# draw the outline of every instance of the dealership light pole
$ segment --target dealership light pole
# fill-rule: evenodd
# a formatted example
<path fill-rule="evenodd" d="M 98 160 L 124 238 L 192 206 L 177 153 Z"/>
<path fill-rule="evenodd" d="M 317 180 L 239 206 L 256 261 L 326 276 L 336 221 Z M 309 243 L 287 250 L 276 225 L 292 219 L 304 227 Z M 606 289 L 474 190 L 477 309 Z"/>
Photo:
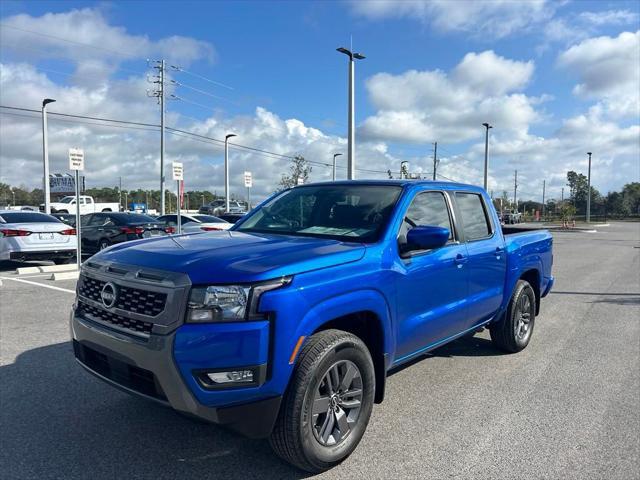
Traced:
<path fill-rule="evenodd" d="M 333 167 L 332 180 L 335 181 L 336 179 L 336 157 L 342 155 L 342 153 L 335 153 L 333 156 Z"/>
<path fill-rule="evenodd" d="M 228 139 L 237 136 L 236 134 L 228 134 L 225 136 L 224 153 L 224 165 L 225 187 L 225 212 L 229 212 L 230 205 L 229 196 L 229 175 L 228 152 Z"/>
<path fill-rule="evenodd" d="M 351 180 L 355 179 L 355 133 L 354 90 L 354 78 L 355 74 L 354 69 L 354 59 L 363 59 L 366 57 L 359 53 L 355 53 L 343 47 L 341 47 L 336 50 L 349 56 L 349 74 L 348 117 L 348 154 L 347 179 Z"/>
<path fill-rule="evenodd" d="M 47 123 L 47 112 L 46 108 L 48 104 L 57 101 L 49 98 L 45 98 L 42 103 L 42 118 L 43 140 L 43 158 L 44 170 L 43 189 L 45 209 L 45 213 L 49 214 L 51 213 L 50 204 L 50 195 L 49 172 L 48 144 Z"/>
<path fill-rule="evenodd" d="M 488 182 L 488 143 L 489 129 L 493 128 L 493 126 L 486 122 L 482 124 L 486 129 L 485 140 L 485 149 L 484 172 L 484 178 L 483 187 L 486 191 Z"/>
<path fill-rule="evenodd" d="M 588 223 L 590 222 L 591 194 L 591 162 L 592 152 L 587 152 L 588 158 L 588 177 L 587 175 L 588 184 L 587 189 L 588 187 L 587 198 L 586 222 Z"/>

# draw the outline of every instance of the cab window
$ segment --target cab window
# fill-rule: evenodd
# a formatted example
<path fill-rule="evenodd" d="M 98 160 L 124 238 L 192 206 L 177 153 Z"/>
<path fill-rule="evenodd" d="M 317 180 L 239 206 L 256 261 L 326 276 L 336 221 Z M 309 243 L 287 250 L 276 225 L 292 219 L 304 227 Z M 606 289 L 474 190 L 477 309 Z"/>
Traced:
<path fill-rule="evenodd" d="M 414 226 L 435 226 L 444 227 L 449 229 L 449 240 L 454 240 L 454 232 L 448 206 L 443 193 L 435 191 L 417 193 L 406 213 L 398 236 L 398 240 L 401 253 L 407 242 L 407 234 Z"/>
<path fill-rule="evenodd" d="M 461 221 L 464 234 L 466 241 L 471 241 L 489 237 L 492 233 L 491 224 L 488 217 L 487 212 L 481 197 L 479 194 L 472 193 L 456 192 L 455 197 L 461 217 Z"/>

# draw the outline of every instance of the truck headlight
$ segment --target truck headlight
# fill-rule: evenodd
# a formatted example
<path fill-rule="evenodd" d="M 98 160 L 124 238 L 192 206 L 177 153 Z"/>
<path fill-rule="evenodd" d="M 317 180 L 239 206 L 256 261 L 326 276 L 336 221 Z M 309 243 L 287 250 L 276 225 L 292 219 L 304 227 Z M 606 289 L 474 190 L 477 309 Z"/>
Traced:
<path fill-rule="evenodd" d="M 215 285 L 192 288 L 190 294 L 186 322 L 193 323 L 237 322 L 257 318 L 265 318 L 258 311 L 260 296 L 266 292 L 286 285 L 291 282 L 291 277 L 283 277 L 279 279 L 250 286 L 232 285 Z"/>

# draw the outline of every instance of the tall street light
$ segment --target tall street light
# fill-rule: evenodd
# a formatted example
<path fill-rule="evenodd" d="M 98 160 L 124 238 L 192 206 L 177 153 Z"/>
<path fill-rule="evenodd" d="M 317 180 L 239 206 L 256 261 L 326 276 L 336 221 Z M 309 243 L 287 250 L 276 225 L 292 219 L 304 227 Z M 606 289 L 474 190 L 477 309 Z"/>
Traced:
<path fill-rule="evenodd" d="M 589 223 L 590 221 L 590 217 L 591 197 L 591 187 L 590 189 L 591 181 L 591 160 L 592 152 L 587 152 L 588 158 L 588 186 L 587 199 L 586 222 Z"/>
<path fill-rule="evenodd" d="M 42 103 L 42 118 L 43 140 L 43 156 L 44 172 L 43 187 L 45 209 L 45 213 L 51 214 L 50 201 L 49 166 L 48 150 L 47 119 L 47 113 L 46 108 L 48 104 L 57 101 L 53 99 L 45 98 Z"/>
<path fill-rule="evenodd" d="M 343 47 L 339 47 L 337 51 L 349 56 L 349 78 L 348 133 L 348 154 L 347 179 L 351 180 L 355 179 L 355 129 L 354 118 L 355 114 L 354 109 L 354 75 L 354 59 L 363 59 L 366 57 L 359 53 L 354 53 Z"/>
<path fill-rule="evenodd" d="M 342 153 L 337 153 L 333 155 L 333 173 L 332 178 L 334 182 L 336 179 L 336 157 L 342 155 Z"/>
<path fill-rule="evenodd" d="M 224 159 L 224 165 L 225 187 L 225 212 L 229 212 L 230 205 L 229 190 L 229 175 L 228 152 L 228 140 L 233 137 L 238 136 L 235 134 L 228 134 L 225 136 Z"/>
<path fill-rule="evenodd" d="M 485 142 L 485 149 L 484 172 L 484 181 L 483 186 L 485 190 L 487 190 L 488 182 L 488 143 L 489 129 L 493 128 L 493 126 L 486 122 L 482 124 L 486 129 Z"/>

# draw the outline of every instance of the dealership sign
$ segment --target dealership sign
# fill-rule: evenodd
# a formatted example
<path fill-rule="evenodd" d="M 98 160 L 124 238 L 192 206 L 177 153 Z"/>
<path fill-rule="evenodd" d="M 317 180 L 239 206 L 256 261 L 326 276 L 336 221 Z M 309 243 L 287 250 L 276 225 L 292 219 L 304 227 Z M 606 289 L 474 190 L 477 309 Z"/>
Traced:
<path fill-rule="evenodd" d="M 73 176 L 66 174 L 52 174 L 49 178 L 50 189 L 51 193 L 66 193 L 73 194 L 75 191 L 75 179 Z M 85 180 L 83 175 L 80 179 L 80 187 L 83 192 L 85 188 Z"/>

